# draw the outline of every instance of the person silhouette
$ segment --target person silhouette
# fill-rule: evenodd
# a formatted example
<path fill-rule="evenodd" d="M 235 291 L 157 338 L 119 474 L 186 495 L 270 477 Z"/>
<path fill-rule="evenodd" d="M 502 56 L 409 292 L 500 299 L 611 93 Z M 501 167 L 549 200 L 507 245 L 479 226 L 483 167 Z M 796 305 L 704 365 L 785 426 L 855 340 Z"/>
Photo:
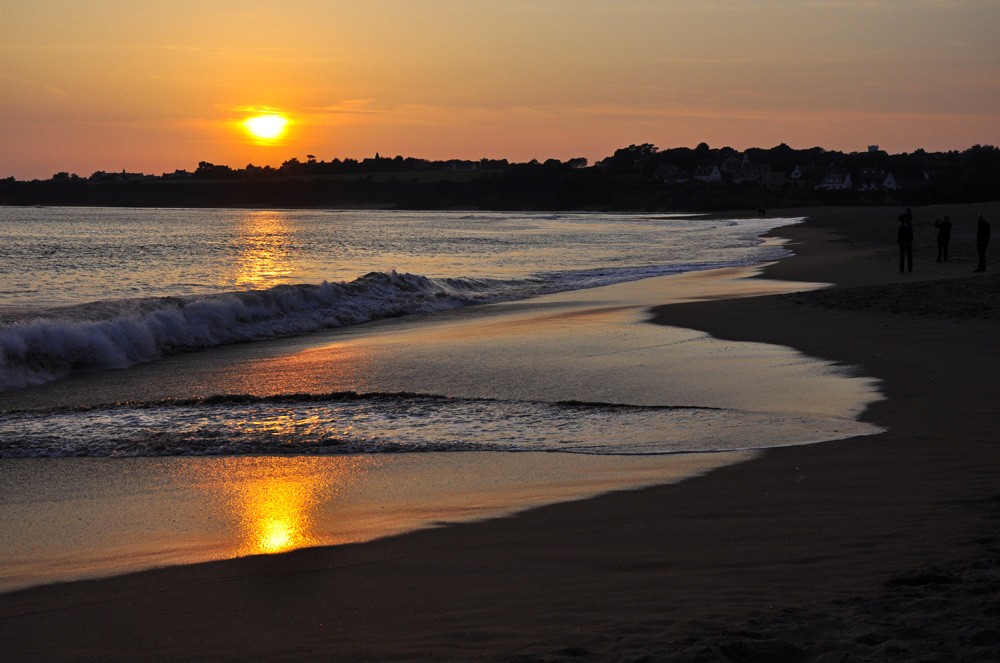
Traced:
<path fill-rule="evenodd" d="M 986 251 L 989 243 L 990 235 L 990 225 L 981 213 L 977 218 L 977 225 L 976 242 L 978 257 L 978 267 L 973 271 L 980 272 L 986 271 Z"/>
<path fill-rule="evenodd" d="M 911 220 L 913 215 L 907 209 L 907 213 L 901 214 L 899 218 L 900 225 L 897 231 L 897 243 L 899 246 L 899 270 L 902 274 L 904 267 L 910 272 L 912 272 L 912 253 L 913 233 Z"/>
<path fill-rule="evenodd" d="M 936 262 L 948 261 L 948 247 L 950 239 L 952 224 L 949 216 L 945 215 L 943 219 L 936 219 L 934 225 L 938 229 L 937 240 L 937 245 L 938 249 Z"/>

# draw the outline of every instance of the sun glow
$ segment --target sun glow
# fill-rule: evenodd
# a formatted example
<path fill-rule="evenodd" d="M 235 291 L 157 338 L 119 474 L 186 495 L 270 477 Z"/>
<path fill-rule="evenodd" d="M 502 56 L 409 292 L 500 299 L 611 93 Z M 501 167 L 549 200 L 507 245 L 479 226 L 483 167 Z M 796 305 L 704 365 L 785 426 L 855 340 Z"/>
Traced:
<path fill-rule="evenodd" d="M 247 132 L 256 139 L 263 141 L 272 141 L 276 140 L 285 134 L 289 123 L 288 118 L 277 114 L 266 114 L 248 118 L 243 121 L 243 125 Z"/>

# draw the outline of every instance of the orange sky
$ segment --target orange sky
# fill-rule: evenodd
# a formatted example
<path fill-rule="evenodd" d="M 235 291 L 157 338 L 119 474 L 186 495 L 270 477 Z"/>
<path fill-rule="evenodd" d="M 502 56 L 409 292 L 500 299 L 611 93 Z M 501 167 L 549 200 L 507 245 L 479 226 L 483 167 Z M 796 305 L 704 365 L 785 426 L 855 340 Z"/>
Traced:
<path fill-rule="evenodd" d="M 651 142 L 663 147 L 698 144 L 769 147 L 779 143 L 856 151 L 874 142 L 891 151 L 963 149 L 977 143 L 1000 144 L 1000 0 L 570 0 L 299 0 L 295 2 L 207 0 L 3 0 L 0 4 L 0 177 L 48 177 L 61 170 L 86 176 L 97 170 L 158 173 L 193 168 L 202 160 L 235 166 L 272 164 L 311 153 L 321 159 L 399 154 L 429 158 L 600 158 L 629 143 Z M 285 138 L 270 144 L 254 144 L 239 125 L 254 108 L 280 110 L 292 120 Z"/>

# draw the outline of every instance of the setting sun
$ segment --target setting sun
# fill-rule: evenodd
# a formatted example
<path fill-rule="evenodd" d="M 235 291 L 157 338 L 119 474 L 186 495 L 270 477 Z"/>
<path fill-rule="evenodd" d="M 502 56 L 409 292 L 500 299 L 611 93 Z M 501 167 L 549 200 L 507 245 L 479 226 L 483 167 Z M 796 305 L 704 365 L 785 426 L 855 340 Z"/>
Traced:
<path fill-rule="evenodd" d="M 268 141 L 274 140 L 279 138 L 286 132 L 289 120 L 281 115 L 270 114 L 251 117 L 243 121 L 243 125 L 247 132 L 256 139 Z"/>

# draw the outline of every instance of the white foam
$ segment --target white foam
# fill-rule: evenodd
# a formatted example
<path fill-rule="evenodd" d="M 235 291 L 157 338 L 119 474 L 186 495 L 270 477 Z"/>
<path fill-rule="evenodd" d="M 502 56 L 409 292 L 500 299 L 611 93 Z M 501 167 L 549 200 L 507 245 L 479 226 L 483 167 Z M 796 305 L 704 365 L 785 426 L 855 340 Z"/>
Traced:
<path fill-rule="evenodd" d="M 0 391 L 44 384 L 81 370 L 116 369 L 152 361 L 179 351 L 290 336 L 408 314 L 434 312 L 472 304 L 517 299 L 555 292 L 595 287 L 692 270 L 726 266 L 734 263 L 700 263 L 680 265 L 631 267 L 555 272 L 524 279 L 435 278 L 396 272 L 372 272 L 348 283 L 281 285 L 268 289 L 184 297 L 170 297 L 101 301 L 46 311 L 0 325 Z"/>
<path fill-rule="evenodd" d="M 32 319 L 16 321 L 0 328 L 0 390 L 41 384 L 83 369 L 121 368 L 156 359 L 177 351 L 292 335 L 410 313 L 440 310 L 491 299 L 501 292 L 505 284 L 474 280 L 453 279 L 442 281 L 406 274 L 371 273 L 350 283 L 324 283 L 317 285 L 278 286 L 270 289 L 186 298 L 164 298 L 102 302 L 57 310 Z"/>
<path fill-rule="evenodd" d="M 98 407 L 0 413 L 0 458 L 87 456 L 102 457 L 290 454 L 303 455 L 484 451 L 533 452 L 562 452 L 607 455 L 707 453 L 801 444 L 879 432 L 875 426 L 846 419 L 805 414 L 758 412 L 699 407 L 645 407 L 614 404 L 457 398 L 422 394 L 337 392 L 325 395 L 285 395 L 269 397 L 222 395 L 186 401 L 141 402 Z"/>

